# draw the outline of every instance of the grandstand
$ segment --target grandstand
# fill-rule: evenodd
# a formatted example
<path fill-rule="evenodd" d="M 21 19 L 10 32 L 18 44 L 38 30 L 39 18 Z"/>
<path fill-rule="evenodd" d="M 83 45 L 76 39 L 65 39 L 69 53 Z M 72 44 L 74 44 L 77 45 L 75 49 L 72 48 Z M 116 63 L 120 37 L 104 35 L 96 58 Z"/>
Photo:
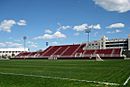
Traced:
<path fill-rule="evenodd" d="M 16 58 L 36 58 L 51 59 L 91 59 L 89 58 L 93 59 L 93 58 L 95 59 L 97 54 L 103 59 L 108 59 L 108 58 L 112 59 L 119 58 L 117 59 L 122 58 L 123 58 L 122 54 L 122 50 L 121 48 L 117 48 L 101 49 L 93 49 L 83 50 L 83 48 L 87 45 L 85 44 L 74 44 L 72 45 L 68 45 L 52 46 L 48 47 L 46 50 L 39 52 L 24 52 L 17 55 Z"/>
<path fill-rule="evenodd" d="M 128 38 L 124 39 L 108 39 L 108 37 L 104 36 L 99 40 L 86 43 L 79 44 L 67 45 L 51 46 L 50 46 L 44 50 L 39 52 L 23 52 L 17 55 L 15 58 L 26 59 L 24 58 L 33 59 L 31 58 L 40 59 L 38 58 L 47 59 L 95 59 L 98 54 L 98 58 L 99 57 L 103 59 L 124 59 L 122 58 L 126 57 L 127 53 L 129 53 L 130 47 L 130 35 L 128 35 Z"/>

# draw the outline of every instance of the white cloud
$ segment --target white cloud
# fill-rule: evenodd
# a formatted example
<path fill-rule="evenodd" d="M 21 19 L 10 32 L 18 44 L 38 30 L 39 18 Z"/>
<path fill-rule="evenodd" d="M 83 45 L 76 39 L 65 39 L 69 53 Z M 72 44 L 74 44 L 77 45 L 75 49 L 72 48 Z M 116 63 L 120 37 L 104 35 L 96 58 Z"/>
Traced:
<path fill-rule="evenodd" d="M 59 23 L 56 24 L 59 26 L 58 31 L 61 30 L 71 29 L 72 27 L 68 25 L 62 25 Z"/>
<path fill-rule="evenodd" d="M 72 27 L 70 26 L 66 25 L 68 26 L 60 26 L 60 29 L 67 30 L 65 29 L 70 29 Z"/>
<path fill-rule="evenodd" d="M 11 42 L 6 42 L 6 46 L 7 45 L 10 47 L 22 47 L 22 44 Z"/>
<path fill-rule="evenodd" d="M 47 29 L 43 32 L 51 34 L 53 32 L 49 29 Z"/>
<path fill-rule="evenodd" d="M 66 35 L 61 33 L 61 32 L 58 31 L 56 32 L 52 35 L 56 38 L 66 38 Z"/>
<path fill-rule="evenodd" d="M 34 38 L 35 40 L 40 39 L 53 39 L 54 38 L 53 35 L 47 34 L 42 35 L 44 36 L 39 36 Z"/>
<path fill-rule="evenodd" d="M 66 35 L 58 31 L 53 34 L 45 34 L 42 36 L 35 37 L 34 39 L 49 39 L 62 38 L 66 38 Z"/>
<path fill-rule="evenodd" d="M 17 22 L 17 25 L 22 26 L 28 25 L 26 24 L 26 20 L 19 20 L 19 22 Z"/>
<path fill-rule="evenodd" d="M 118 33 L 123 32 L 121 30 L 117 29 L 116 28 L 115 33 Z"/>
<path fill-rule="evenodd" d="M 100 24 L 95 24 L 97 25 L 91 25 L 87 27 L 90 29 L 101 29 L 101 28 Z"/>
<path fill-rule="evenodd" d="M 0 30 L 3 31 L 7 32 L 11 32 L 13 26 L 17 24 L 17 25 L 21 26 L 25 26 L 26 25 L 26 21 L 24 20 L 19 20 L 19 22 L 17 22 L 14 20 L 8 20 L 4 19 L 6 20 L 1 21 L 0 26 Z"/>
<path fill-rule="evenodd" d="M 6 47 L 6 44 L 4 43 L 0 43 L 0 47 Z"/>
<path fill-rule="evenodd" d="M 126 12 L 130 10 L 130 0 L 93 0 L 95 3 L 96 4 L 108 11 L 115 11 L 121 13 Z"/>
<path fill-rule="evenodd" d="M 57 45 L 59 43 L 55 41 L 51 43 L 53 44 L 51 45 Z"/>
<path fill-rule="evenodd" d="M 7 47 L 5 48 L 9 47 L 7 48 L 12 47 L 21 48 L 22 46 L 22 44 L 13 42 L 3 42 L 1 43 L 0 41 L 0 47 Z"/>
<path fill-rule="evenodd" d="M 35 44 L 33 44 L 31 45 L 29 46 L 35 48 L 39 47 Z"/>
<path fill-rule="evenodd" d="M 77 31 L 85 31 L 83 30 L 88 29 L 88 24 L 83 24 L 75 26 L 72 28 Z"/>
<path fill-rule="evenodd" d="M 121 30 L 117 29 L 113 31 L 109 31 L 106 33 L 110 34 L 119 33 L 123 32 Z"/>
<path fill-rule="evenodd" d="M 116 23 L 112 24 L 106 27 L 107 28 L 124 28 L 125 26 L 125 24 L 121 23 Z"/>
<path fill-rule="evenodd" d="M 15 20 L 3 20 L 0 24 L 0 30 L 3 31 L 7 32 L 11 32 L 11 28 L 16 24 Z"/>
<path fill-rule="evenodd" d="M 73 26 L 67 25 L 62 25 L 59 23 L 56 24 L 59 26 L 58 31 L 63 30 L 72 29 L 76 31 L 85 31 L 87 29 L 101 29 L 101 28 L 100 24 L 95 24 L 89 25 L 85 23 L 83 24 Z"/>
<path fill-rule="evenodd" d="M 101 28 L 100 24 L 92 25 L 84 24 L 80 24 L 82 25 L 77 25 L 73 27 L 74 30 L 79 31 L 85 31 L 87 29 L 101 29 Z"/>

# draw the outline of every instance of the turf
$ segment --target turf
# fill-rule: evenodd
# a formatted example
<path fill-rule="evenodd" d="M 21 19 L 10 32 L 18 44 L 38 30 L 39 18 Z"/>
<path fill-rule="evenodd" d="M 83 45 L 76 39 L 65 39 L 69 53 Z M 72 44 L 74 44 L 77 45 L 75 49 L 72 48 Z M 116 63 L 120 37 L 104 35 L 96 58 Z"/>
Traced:
<path fill-rule="evenodd" d="M 106 82 L 117 83 L 121 85 L 117 86 L 113 86 L 100 84 L 94 83 L 81 82 L 77 81 L 64 80 L 47 78 L 33 77 L 29 76 L 11 75 L 5 74 L 7 75 L 1 74 L 0 75 L 0 87 L 122 87 L 125 81 L 130 75 L 130 60 L 114 60 L 100 61 L 96 61 L 78 60 L 10 60 L 6 61 L 2 60 L 0 62 L 0 72 L 8 73 L 12 73 L 30 75 L 36 75 L 45 76 L 56 77 L 67 78 L 83 80 L 95 81 Z M 127 85 L 124 87 L 130 87 L 130 80 Z"/>

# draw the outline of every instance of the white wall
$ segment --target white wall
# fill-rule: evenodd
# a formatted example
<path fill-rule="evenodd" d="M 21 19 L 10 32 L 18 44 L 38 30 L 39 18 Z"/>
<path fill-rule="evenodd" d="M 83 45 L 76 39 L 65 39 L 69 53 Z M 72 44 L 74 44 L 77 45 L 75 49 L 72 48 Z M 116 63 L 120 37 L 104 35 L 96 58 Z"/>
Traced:
<path fill-rule="evenodd" d="M 24 49 L 25 48 L 0 48 L 0 57 L 7 55 L 5 56 L 11 56 L 12 58 L 12 54 L 15 55 L 17 55 L 21 52 L 27 51 L 28 52 L 29 51 L 28 48 Z"/>
<path fill-rule="evenodd" d="M 128 50 L 130 50 L 130 33 L 128 36 Z"/>

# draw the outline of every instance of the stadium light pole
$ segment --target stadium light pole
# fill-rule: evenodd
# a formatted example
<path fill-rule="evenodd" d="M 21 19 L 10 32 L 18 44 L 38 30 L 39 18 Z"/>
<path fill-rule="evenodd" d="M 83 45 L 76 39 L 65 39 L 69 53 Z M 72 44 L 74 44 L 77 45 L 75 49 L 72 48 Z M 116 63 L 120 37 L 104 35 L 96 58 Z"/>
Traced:
<path fill-rule="evenodd" d="M 89 33 L 91 32 L 91 29 L 85 29 L 85 33 L 87 33 L 88 35 L 88 44 L 89 42 Z"/>
<path fill-rule="evenodd" d="M 50 44 L 48 43 L 50 42 L 46 41 L 46 47 Z"/>
<path fill-rule="evenodd" d="M 23 37 L 24 43 L 24 51 L 25 53 L 26 45 L 26 41 L 27 37 L 25 36 Z"/>

